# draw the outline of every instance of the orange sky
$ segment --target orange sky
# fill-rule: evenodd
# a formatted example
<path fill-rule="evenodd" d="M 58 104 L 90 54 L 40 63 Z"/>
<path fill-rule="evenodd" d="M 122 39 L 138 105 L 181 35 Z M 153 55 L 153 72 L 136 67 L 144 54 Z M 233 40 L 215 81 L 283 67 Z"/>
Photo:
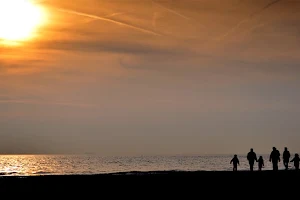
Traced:
<path fill-rule="evenodd" d="M 252 147 L 262 152 L 269 152 L 275 144 L 279 149 L 289 145 L 291 151 L 299 151 L 299 111 L 300 42 L 299 38 L 300 0 L 169 0 L 75 0 L 71 1 L 51 0 L 32 1 L 47 11 L 47 23 L 36 30 L 36 37 L 15 46 L 0 45 L 0 124 L 1 128 L 0 153 L 96 152 L 105 155 L 179 154 L 229 153 L 246 152 Z"/>

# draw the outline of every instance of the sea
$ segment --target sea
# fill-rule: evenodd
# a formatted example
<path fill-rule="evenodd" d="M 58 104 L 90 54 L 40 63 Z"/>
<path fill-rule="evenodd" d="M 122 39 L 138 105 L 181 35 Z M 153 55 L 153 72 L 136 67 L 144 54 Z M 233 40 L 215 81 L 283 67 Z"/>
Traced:
<path fill-rule="evenodd" d="M 87 155 L 0 155 L 0 176 L 24 176 L 47 175 L 88 175 L 112 173 L 125 172 L 130 172 L 173 171 L 231 171 L 232 169 L 230 162 L 233 156 L 231 155 L 193 155 L 155 156 L 109 156 Z M 240 163 L 238 170 L 242 171 L 249 170 L 249 165 L 245 156 L 238 156 Z M 265 166 L 262 170 L 272 170 L 272 165 L 268 160 L 268 155 L 263 155 Z M 283 169 L 283 163 L 279 162 L 279 169 Z M 257 170 L 257 164 L 256 162 L 254 170 Z"/>

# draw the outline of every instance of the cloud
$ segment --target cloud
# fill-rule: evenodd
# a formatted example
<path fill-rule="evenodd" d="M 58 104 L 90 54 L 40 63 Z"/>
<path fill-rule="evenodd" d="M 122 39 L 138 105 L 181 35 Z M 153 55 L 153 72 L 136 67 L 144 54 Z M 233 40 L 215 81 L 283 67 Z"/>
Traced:
<path fill-rule="evenodd" d="M 154 152 L 153 146 L 149 145 L 150 140 L 154 145 L 158 142 L 172 153 L 178 152 L 178 145 L 193 143 L 196 150 L 199 146 L 199 141 L 206 141 L 207 137 L 218 138 L 222 134 L 222 142 L 229 143 L 239 136 L 241 145 L 248 145 L 244 138 L 253 138 L 253 134 L 259 134 L 261 138 L 280 137 L 283 128 L 298 132 L 299 88 L 300 73 L 299 62 L 299 1 L 285 1 L 274 5 L 271 0 L 228 0 L 224 1 L 216 0 L 165 0 L 155 1 L 164 5 L 169 1 L 172 6 L 163 8 L 147 0 L 76 0 L 70 1 L 52 0 L 43 5 L 49 10 L 49 23 L 38 30 L 38 37 L 19 48 L 0 47 L 0 100 L 1 148 L 5 152 L 18 152 L 17 147 L 21 145 L 20 151 L 37 153 L 45 150 L 54 151 L 49 146 L 55 146 L 55 151 L 82 150 L 92 150 L 114 154 L 117 151 L 124 155 L 129 146 L 136 147 L 136 138 L 140 139 L 140 147 L 134 150 L 144 153 Z M 218 153 L 219 140 L 217 139 L 202 147 L 207 152 Z M 246 18 L 248 19 L 219 42 L 212 39 L 226 33 Z M 38 143 L 40 138 L 51 141 L 43 143 L 42 148 L 30 148 L 31 144 Z M 173 146 L 169 144 L 169 137 L 176 138 Z M 63 9 L 68 12 L 61 12 L 54 8 Z M 142 148 L 148 144 L 149 149 Z M 16 141 L 15 145 L 7 145 Z"/>
<path fill-rule="evenodd" d="M 273 1 L 269 3 L 257 11 L 254 12 L 249 15 L 249 16 L 237 23 L 237 25 L 236 25 L 230 29 L 224 34 L 216 38 L 216 40 L 221 40 L 223 39 L 234 32 L 241 26 L 245 23 L 246 23 L 251 20 L 255 17 L 260 14 L 265 10 L 269 8 L 275 4 L 280 2 L 282 0 L 277 0 Z"/>
<path fill-rule="evenodd" d="M 11 98 L 4 99 L 0 98 L 0 104 L 25 104 L 40 105 L 59 106 L 70 107 L 74 107 L 89 108 L 93 109 L 97 108 L 97 105 L 88 104 L 84 104 L 68 102 L 54 102 L 56 101 L 49 102 L 45 101 L 27 100 L 23 100 L 9 99 Z"/>
<path fill-rule="evenodd" d="M 45 70 L 41 67 L 45 62 L 45 61 L 41 59 L 32 59 L 28 58 L 30 59 L 24 59 L 11 61 L 5 62 L 0 62 L 0 76 L 15 75 L 26 75 L 39 72 Z"/>
<path fill-rule="evenodd" d="M 99 16 L 86 13 L 80 12 L 75 11 L 66 9 L 58 9 L 59 11 L 71 14 L 77 15 L 94 19 L 96 19 L 113 23 L 120 26 L 124 26 L 130 28 L 144 33 L 149 34 L 156 36 L 160 36 L 162 35 L 158 33 L 138 26 L 133 25 L 119 21 L 104 17 L 101 17 Z"/>
<path fill-rule="evenodd" d="M 130 53 L 139 54 L 155 54 L 166 53 L 166 54 L 174 52 L 173 50 L 169 49 L 158 48 L 149 44 L 131 43 L 123 41 L 100 41 L 94 40 L 90 41 L 78 40 L 67 41 L 61 40 L 54 40 L 47 42 L 38 44 L 38 48 L 46 49 L 50 49 L 70 51 L 93 52 L 99 52 L 122 53 L 127 53 L 132 54 Z"/>
<path fill-rule="evenodd" d="M 175 14 L 175 15 L 187 20 L 190 20 L 190 18 L 172 9 L 164 6 L 161 4 L 153 0 L 152 1 L 152 3 L 166 10 L 171 13 Z"/>

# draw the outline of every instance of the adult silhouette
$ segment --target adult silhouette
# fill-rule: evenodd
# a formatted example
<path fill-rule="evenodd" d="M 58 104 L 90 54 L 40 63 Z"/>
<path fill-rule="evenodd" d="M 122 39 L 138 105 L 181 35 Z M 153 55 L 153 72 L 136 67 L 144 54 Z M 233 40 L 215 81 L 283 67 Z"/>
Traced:
<path fill-rule="evenodd" d="M 247 155 L 247 159 L 249 163 L 250 167 L 250 171 L 253 171 L 254 161 L 258 162 L 257 161 L 257 157 L 256 154 L 253 150 L 253 148 L 251 148 L 249 153 Z"/>
<path fill-rule="evenodd" d="M 274 147 L 273 146 L 273 150 L 270 155 L 269 161 L 272 162 L 273 166 L 273 170 L 276 171 L 278 170 L 278 162 L 280 162 L 280 152 Z"/>
<path fill-rule="evenodd" d="M 290 158 L 290 153 L 287 148 L 286 146 L 283 153 L 283 163 L 285 167 L 285 170 L 288 170 L 288 166 Z"/>

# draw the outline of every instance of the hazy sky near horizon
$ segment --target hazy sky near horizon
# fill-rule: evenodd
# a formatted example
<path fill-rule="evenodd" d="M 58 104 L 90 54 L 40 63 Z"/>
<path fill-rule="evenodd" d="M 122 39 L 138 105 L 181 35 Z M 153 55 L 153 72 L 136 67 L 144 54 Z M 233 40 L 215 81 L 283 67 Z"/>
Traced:
<path fill-rule="evenodd" d="M 300 13 L 300 0 L 115 0 L 42 0 L 35 3 L 47 10 L 48 22 L 37 30 L 38 36 L 32 40 L 18 46 L 0 45 L 0 153 L 81 153 L 92 152 L 104 155 L 203 154 L 228 153 L 247 153 L 252 146 L 257 153 L 268 153 L 274 145 L 281 150 L 287 145 L 291 152 L 300 152 Z"/>

